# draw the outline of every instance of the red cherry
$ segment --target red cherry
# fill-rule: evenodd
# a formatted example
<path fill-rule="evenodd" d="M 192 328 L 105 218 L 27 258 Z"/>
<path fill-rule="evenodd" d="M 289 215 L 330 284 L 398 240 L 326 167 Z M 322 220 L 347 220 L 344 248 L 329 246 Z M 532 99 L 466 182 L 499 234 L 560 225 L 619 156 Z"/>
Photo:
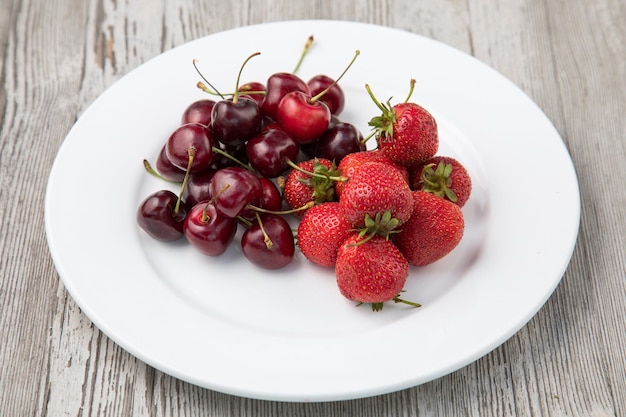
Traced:
<path fill-rule="evenodd" d="M 183 235 L 183 223 L 187 213 L 187 209 L 184 203 L 180 202 L 177 209 L 178 196 L 169 190 L 161 190 L 151 194 L 143 200 L 138 209 L 136 215 L 136 219 L 140 227 L 153 238 L 162 241 L 172 241 L 180 239 Z"/>
<path fill-rule="evenodd" d="M 242 250 L 247 259 L 257 266 L 267 269 L 276 269 L 281 268 L 289 264 L 293 259 L 295 251 L 295 243 L 292 230 L 289 224 L 282 216 L 273 214 L 264 214 L 259 216 L 260 220 L 256 222 L 245 231 L 241 239 L 241 244 Z"/>
<path fill-rule="evenodd" d="M 338 115 L 342 112 L 345 105 L 345 94 L 339 85 L 331 78 L 325 75 L 320 75 L 313 76 L 307 83 L 312 96 L 322 93 L 325 89 L 329 88 L 329 89 L 320 100 L 327 104 L 332 115 Z"/>
<path fill-rule="evenodd" d="M 299 152 L 299 145 L 285 131 L 279 128 L 267 128 L 262 132 L 251 138 L 246 145 L 246 152 L 247 158 L 251 166 L 262 176 L 268 178 L 273 178 L 277 177 L 286 171 L 289 167 L 286 160 L 295 160 Z"/>
<path fill-rule="evenodd" d="M 166 151 L 165 144 L 161 149 L 161 150 L 156 160 L 156 169 L 159 174 L 164 178 L 170 181 L 177 182 L 182 182 L 185 176 L 185 170 L 179 168 L 173 165 L 167 156 Z"/>
<path fill-rule="evenodd" d="M 199 123 L 208 126 L 211 120 L 211 112 L 214 105 L 215 101 L 207 99 L 202 99 L 196 101 L 192 103 L 185 109 L 181 118 L 181 124 L 194 123 Z"/>
<path fill-rule="evenodd" d="M 192 246 L 199 250 L 202 253 L 209 256 L 218 256 L 225 252 L 228 247 L 233 240 L 237 230 L 237 222 L 233 219 L 220 212 L 213 203 L 202 202 L 193 206 L 185 218 L 183 231 L 185 236 Z"/>
<path fill-rule="evenodd" d="M 213 160 L 213 149 L 214 142 L 213 135 L 207 127 L 198 123 L 189 123 L 179 127 L 171 134 L 166 143 L 166 155 L 173 165 L 185 171 L 189 168 L 189 173 L 199 172 L 208 168 Z M 194 156 L 190 167 L 189 165 L 190 149 L 194 149 Z"/>
<path fill-rule="evenodd" d="M 286 94 L 280 102 L 277 110 L 276 119 L 281 128 L 299 144 L 306 144 L 314 141 L 325 132 L 331 119 L 331 112 L 326 104 L 318 100 L 313 100 L 311 96 L 301 92 L 297 91 Z"/>
<path fill-rule="evenodd" d="M 278 72 L 273 74 L 269 77 L 266 85 L 267 91 L 262 107 L 263 114 L 268 117 L 275 120 L 278 107 L 281 100 L 288 93 L 294 91 L 299 91 L 308 94 L 310 93 L 308 86 L 301 78 L 291 73 Z"/>
<path fill-rule="evenodd" d="M 233 218 L 238 216 L 245 210 L 248 205 L 258 205 L 260 199 L 262 194 L 262 187 L 259 178 L 246 169 L 236 166 L 222 168 L 215 172 L 210 181 L 210 192 L 218 209 L 226 215 Z"/>
<path fill-rule="evenodd" d="M 239 92 L 251 98 L 256 101 L 260 108 L 261 107 L 265 98 L 266 89 L 265 85 L 259 82 L 248 82 L 248 83 L 241 85 L 238 89 Z"/>

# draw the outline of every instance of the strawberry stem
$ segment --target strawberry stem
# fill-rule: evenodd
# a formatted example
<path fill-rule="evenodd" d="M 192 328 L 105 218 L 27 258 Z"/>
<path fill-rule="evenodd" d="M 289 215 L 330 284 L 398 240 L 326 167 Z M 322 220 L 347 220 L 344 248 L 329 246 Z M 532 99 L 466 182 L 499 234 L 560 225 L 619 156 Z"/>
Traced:
<path fill-rule="evenodd" d="M 408 94 L 404 102 L 405 103 L 407 103 L 412 95 L 412 94 L 414 90 L 415 82 L 416 82 L 415 79 L 411 79 L 410 82 L 410 89 Z"/>

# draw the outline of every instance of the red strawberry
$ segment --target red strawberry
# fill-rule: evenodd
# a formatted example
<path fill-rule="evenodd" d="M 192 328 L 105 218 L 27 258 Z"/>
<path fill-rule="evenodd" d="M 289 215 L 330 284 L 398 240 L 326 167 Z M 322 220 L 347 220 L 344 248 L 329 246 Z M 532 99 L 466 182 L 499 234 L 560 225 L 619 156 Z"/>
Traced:
<path fill-rule="evenodd" d="M 325 267 L 330 267 L 335 265 L 338 250 L 342 243 L 353 233 L 351 226 L 345 219 L 342 210 L 337 202 L 327 202 L 315 206 L 306 211 L 301 220 L 298 226 L 297 239 L 297 244 L 304 256 L 312 262 Z"/>
<path fill-rule="evenodd" d="M 382 112 L 380 116 L 373 117 L 369 123 L 375 132 L 379 150 L 391 159 L 403 165 L 408 166 L 420 163 L 434 156 L 438 149 L 439 143 L 437 121 L 424 107 L 412 102 L 408 102 L 414 86 L 414 80 L 411 80 L 411 89 L 406 101 L 392 106 L 390 102 L 383 104 L 376 100 L 368 86 L 366 87 L 371 97 Z"/>
<path fill-rule="evenodd" d="M 371 151 L 362 151 L 349 154 L 344 157 L 340 162 L 337 168 L 341 172 L 342 176 L 349 179 L 355 170 L 363 164 L 367 162 L 381 162 L 386 163 L 399 171 L 406 179 L 407 183 L 409 182 L 409 176 L 406 168 L 402 165 L 398 164 L 390 159 L 381 152 L 377 150 L 373 150 Z M 343 182 L 337 182 L 335 185 L 335 193 L 339 198 L 347 182 Z"/>
<path fill-rule="evenodd" d="M 372 303 L 372 310 L 377 311 L 382 309 L 383 303 L 389 301 L 404 302 L 419 308 L 419 304 L 408 302 L 399 298 L 409 273 L 409 263 L 393 243 L 381 236 L 375 236 L 368 239 L 362 238 L 357 234 L 352 234 L 339 249 L 335 268 L 337 284 L 341 294 L 348 299 L 364 303 Z"/>
<path fill-rule="evenodd" d="M 410 185 L 413 190 L 423 190 L 445 198 L 456 203 L 459 207 L 463 207 L 469 198 L 472 188 L 472 183 L 469 174 L 463 165 L 458 161 L 452 157 L 440 156 L 436 156 L 420 164 L 409 168 L 410 180 Z"/>
<path fill-rule="evenodd" d="M 366 228 L 371 232 L 386 235 L 407 221 L 411 215 L 413 204 L 412 192 L 404 178 L 397 170 L 390 169 L 388 164 L 379 162 L 368 162 L 359 167 L 348 181 L 342 193 L 339 203 L 344 213 L 346 219 L 354 227 L 359 229 Z"/>
<path fill-rule="evenodd" d="M 464 218 L 460 207 L 448 200 L 424 191 L 413 191 L 414 202 L 412 216 L 403 226 L 401 231 L 393 236 L 393 241 L 411 265 L 424 266 L 432 263 L 442 258 L 451 252 L 460 242 L 464 232 Z"/>
<path fill-rule="evenodd" d="M 300 162 L 290 172 L 285 179 L 284 188 L 284 199 L 291 208 L 296 209 L 302 207 L 311 202 L 318 204 L 329 201 L 335 201 L 335 183 L 339 178 L 337 169 L 334 163 L 328 159 L 318 158 Z M 296 213 L 300 217 L 304 214 L 304 210 Z"/>

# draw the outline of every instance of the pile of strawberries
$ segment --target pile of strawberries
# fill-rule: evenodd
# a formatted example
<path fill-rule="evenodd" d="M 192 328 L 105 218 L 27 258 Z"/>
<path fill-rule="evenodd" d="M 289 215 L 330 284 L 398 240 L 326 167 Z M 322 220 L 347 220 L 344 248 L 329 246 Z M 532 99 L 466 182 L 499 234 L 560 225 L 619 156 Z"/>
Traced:
<path fill-rule="evenodd" d="M 470 196 L 472 185 L 470 177 L 464 166 L 454 158 L 438 155 L 439 140 L 436 120 L 427 110 L 415 103 L 407 101 L 395 105 L 378 103 L 367 86 L 370 95 L 381 110 L 381 115 L 373 118 L 369 122 L 377 143 L 376 149 L 348 154 L 336 166 L 329 160 L 317 159 L 300 163 L 301 170 L 293 169 L 285 180 L 284 198 L 293 207 L 300 207 L 305 203 L 303 195 L 307 195 L 318 203 L 303 213 L 297 231 L 297 244 L 304 256 L 312 262 L 325 267 L 334 267 L 338 288 L 344 297 L 361 303 L 370 303 L 374 312 L 382 309 L 383 303 L 390 301 L 400 302 L 415 306 L 420 304 L 399 298 L 408 277 L 410 266 L 426 266 L 446 256 L 460 243 L 464 232 L 464 217 L 461 209 Z"/>

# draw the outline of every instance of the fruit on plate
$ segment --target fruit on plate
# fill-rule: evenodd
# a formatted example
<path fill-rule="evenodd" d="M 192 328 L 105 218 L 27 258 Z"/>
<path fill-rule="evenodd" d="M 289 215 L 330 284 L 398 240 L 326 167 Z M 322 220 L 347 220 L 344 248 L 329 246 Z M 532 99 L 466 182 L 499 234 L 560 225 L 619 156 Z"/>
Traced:
<path fill-rule="evenodd" d="M 411 79 L 410 92 L 404 102 L 393 105 L 389 102 L 382 104 L 374 96 L 368 85 L 366 87 L 370 96 L 382 113 L 372 118 L 368 123 L 374 131 L 379 150 L 391 159 L 405 166 L 418 164 L 435 155 L 438 150 L 439 142 L 437 122 L 430 112 L 423 107 L 416 103 L 408 101 L 413 92 L 415 81 Z"/>
<path fill-rule="evenodd" d="M 413 204 L 412 194 L 408 184 L 403 176 L 396 170 L 389 168 L 388 164 L 380 162 L 369 162 L 360 166 L 351 176 L 342 192 L 339 203 L 344 213 L 346 220 L 356 228 L 362 228 L 368 225 L 368 219 L 374 219 L 381 218 L 386 212 L 390 217 L 386 224 L 376 224 L 377 231 L 386 236 L 397 227 L 405 223 L 411 215 Z"/>
<path fill-rule="evenodd" d="M 458 205 L 448 200 L 425 191 L 413 191 L 413 210 L 411 218 L 403 226 L 401 231 L 393 236 L 393 241 L 411 265 L 424 266 L 439 260 L 450 253 L 460 242 L 464 233 L 464 219 L 462 211 Z"/>
<path fill-rule="evenodd" d="M 291 264 L 298 250 L 311 263 L 334 270 L 338 290 L 345 298 L 379 311 L 389 302 L 419 307 L 418 303 L 400 298 L 412 270 L 436 262 L 452 252 L 461 242 L 465 229 L 462 209 L 470 197 L 472 184 L 469 172 L 458 159 L 438 154 L 439 142 L 437 122 L 431 113 L 419 104 L 409 101 L 416 81 L 411 80 L 409 93 L 404 101 L 395 105 L 378 102 L 367 83 L 365 89 L 381 113 L 369 118 L 370 135 L 364 138 L 357 126 L 337 117 L 350 104 L 338 83 L 359 54 L 359 50 L 344 72 L 336 80 L 320 73 L 305 82 L 296 73 L 312 41 L 311 36 L 293 73 L 279 72 L 271 74 L 265 83 L 251 81 L 240 86 L 241 67 L 233 93 L 222 94 L 205 78 L 196 85 L 203 91 L 220 98 L 195 101 L 185 108 L 178 127 L 174 129 L 160 149 L 154 171 L 145 159 L 143 164 L 149 172 L 171 184 L 180 185 L 180 193 L 162 189 L 147 196 L 136 211 L 136 221 L 141 229 L 157 240 L 170 241 L 185 237 L 191 247 L 208 256 L 219 257 L 237 238 L 245 259 L 260 268 L 277 269 Z M 366 141 L 375 137 L 375 149 L 367 149 Z"/>
<path fill-rule="evenodd" d="M 351 224 L 346 220 L 343 211 L 338 202 L 326 202 L 315 206 L 306 211 L 298 225 L 297 232 L 297 244 L 303 255 L 310 261 L 321 266 L 334 268 L 339 248 L 354 231 Z"/>
<path fill-rule="evenodd" d="M 408 303 L 416 307 L 420 305 L 399 298 L 409 274 L 409 265 L 406 259 L 393 243 L 381 236 L 375 236 L 369 239 L 361 237 L 357 234 L 352 234 L 340 247 L 338 251 L 335 270 L 337 283 L 340 293 L 348 299 L 363 303 L 371 303 L 373 311 L 380 311 L 383 307 L 383 303 L 391 301 Z"/>
<path fill-rule="evenodd" d="M 423 190 L 445 198 L 455 203 L 460 207 L 463 207 L 471 195 L 472 185 L 471 177 L 466 169 L 459 161 L 454 158 L 446 156 L 435 156 L 424 162 L 412 167 L 409 170 L 411 188 L 414 190 Z"/>

